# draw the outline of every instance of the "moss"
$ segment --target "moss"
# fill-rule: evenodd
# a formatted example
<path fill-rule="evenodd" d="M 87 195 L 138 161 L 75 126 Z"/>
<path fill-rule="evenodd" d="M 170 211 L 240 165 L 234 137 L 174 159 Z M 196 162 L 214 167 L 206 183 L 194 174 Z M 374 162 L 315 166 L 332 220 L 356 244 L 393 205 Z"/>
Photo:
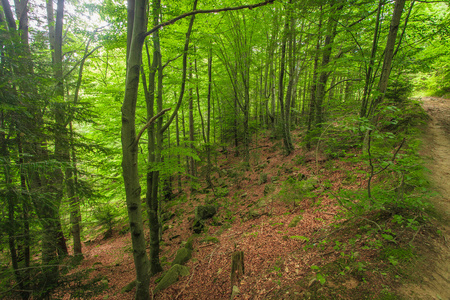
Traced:
<path fill-rule="evenodd" d="M 171 267 L 163 277 L 154 290 L 154 294 L 155 294 L 164 289 L 165 289 L 174 283 L 178 281 L 179 276 L 188 276 L 189 274 L 189 270 L 187 267 L 176 264 Z M 184 249 L 186 248 L 181 248 Z"/>
<path fill-rule="evenodd" d="M 218 243 L 220 242 L 218 238 L 209 236 L 201 240 L 201 242 L 206 243 Z"/>
<path fill-rule="evenodd" d="M 121 293 L 127 293 L 131 291 L 136 285 L 137 281 L 135 280 L 131 282 L 121 289 Z"/>
<path fill-rule="evenodd" d="M 293 227 L 297 226 L 299 222 L 303 219 L 303 216 L 301 215 L 297 215 L 299 216 L 295 216 L 291 221 L 288 226 L 289 227 Z"/>
<path fill-rule="evenodd" d="M 192 250 L 193 250 L 193 245 L 194 237 L 192 236 L 190 237 L 189 237 L 187 241 L 184 244 L 184 248 L 186 248 Z"/>
<path fill-rule="evenodd" d="M 182 265 L 188 261 L 191 258 L 192 254 L 192 250 L 184 247 L 178 250 L 175 258 L 172 263 L 172 267 L 173 266 L 177 264 Z"/>

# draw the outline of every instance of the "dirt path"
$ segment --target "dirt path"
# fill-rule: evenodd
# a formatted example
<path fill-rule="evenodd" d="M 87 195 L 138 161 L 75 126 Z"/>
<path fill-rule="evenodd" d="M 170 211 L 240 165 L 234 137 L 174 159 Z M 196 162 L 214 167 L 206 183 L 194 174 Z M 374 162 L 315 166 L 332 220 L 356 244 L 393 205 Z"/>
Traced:
<path fill-rule="evenodd" d="M 429 250 L 424 257 L 423 266 L 419 267 L 418 271 L 416 275 L 419 282 L 405 285 L 402 289 L 402 294 L 406 295 L 406 299 L 450 299 L 450 99 L 437 98 L 433 97 L 427 97 L 422 99 L 423 103 L 423 107 L 431 118 L 424 139 L 424 147 L 425 153 L 429 158 L 427 165 L 430 171 L 430 179 L 434 188 L 440 195 L 434 198 L 433 202 L 440 218 L 439 223 L 439 227 L 442 231 L 442 237 L 439 238 L 429 239 Z"/>

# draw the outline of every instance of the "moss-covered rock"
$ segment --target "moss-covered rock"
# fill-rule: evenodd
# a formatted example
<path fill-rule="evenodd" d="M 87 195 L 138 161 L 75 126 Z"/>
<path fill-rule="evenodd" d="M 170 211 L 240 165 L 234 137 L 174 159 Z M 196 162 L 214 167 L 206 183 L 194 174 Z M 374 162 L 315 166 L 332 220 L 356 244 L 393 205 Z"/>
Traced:
<path fill-rule="evenodd" d="M 202 232 L 204 228 L 205 224 L 204 220 L 199 219 L 195 219 L 193 223 L 192 228 L 193 232 L 198 234 Z"/>
<path fill-rule="evenodd" d="M 172 266 L 177 264 L 182 265 L 188 261 L 192 256 L 192 250 L 184 247 L 178 250 L 175 258 L 172 263 Z"/>
<path fill-rule="evenodd" d="M 182 245 L 185 246 L 183 247 L 191 250 L 193 250 L 193 246 L 194 238 L 192 235 L 191 237 L 189 237 L 187 241 L 183 242 L 182 241 Z"/>
<path fill-rule="evenodd" d="M 127 293 L 131 291 L 136 285 L 137 281 L 135 280 L 131 282 L 121 289 L 121 293 Z"/>
<path fill-rule="evenodd" d="M 215 215 L 217 211 L 217 207 L 216 207 L 212 205 L 207 205 L 205 206 L 197 206 L 195 209 L 195 219 L 198 220 L 205 220 L 209 218 L 211 218 Z"/>
<path fill-rule="evenodd" d="M 299 222 L 303 219 L 303 216 L 301 215 L 297 215 L 299 216 L 295 216 L 291 221 L 288 226 L 289 227 L 293 227 L 297 226 Z"/>
<path fill-rule="evenodd" d="M 206 237 L 199 242 L 206 243 L 218 243 L 220 242 L 218 238 L 210 236 L 208 236 Z"/>
<path fill-rule="evenodd" d="M 164 289 L 165 289 L 174 283 L 177 282 L 179 277 L 182 276 L 188 276 L 189 274 L 189 270 L 187 267 L 180 265 L 176 264 L 171 267 L 163 277 L 154 290 L 154 294 L 155 294 Z"/>

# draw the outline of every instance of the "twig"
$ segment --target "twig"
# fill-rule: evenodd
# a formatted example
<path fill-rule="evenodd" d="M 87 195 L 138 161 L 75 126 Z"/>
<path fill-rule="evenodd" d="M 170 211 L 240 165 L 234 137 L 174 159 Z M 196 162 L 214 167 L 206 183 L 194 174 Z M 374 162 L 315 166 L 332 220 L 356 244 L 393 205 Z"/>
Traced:
<path fill-rule="evenodd" d="M 409 243 L 411 246 L 412 244 L 412 243 L 419 232 L 421 227 L 423 226 L 419 226 L 419 227 L 415 233 L 412 239 Z"/>
<path fill-rule="evenodd" d="M 208 264 L 208 269 L 211 262 L 214 252 L 219 248 L 219 245 L 211 252 L 210 257 Z"/>
<path fill-rule="evenodd" d="M 341 200 L 339 196 L 335 195 L 334 193 L 330 191 L 330 193 L 338 199 L 339 204 L 343 207 L 348 211 L 354 215 L 357 219 L 363 219 L 370 222 L 375 224 L 381 232 L 382 230 L 382 229 L 380 225 L 374 221 L 371 220 L 361 216 L 356 215 L 356 213 L 354 212 L 349 208 L 344 205 Z"/>
<path fill-rule="evenodd" d="M 197 264 L 193 269 L 192 274 L 188 281 L 184 287 L 180 292 L 175 298 L 176 299 L 178 299 L 184 291 L 189 284 L 195 272 L 195 270 L 199 264 Z"/>

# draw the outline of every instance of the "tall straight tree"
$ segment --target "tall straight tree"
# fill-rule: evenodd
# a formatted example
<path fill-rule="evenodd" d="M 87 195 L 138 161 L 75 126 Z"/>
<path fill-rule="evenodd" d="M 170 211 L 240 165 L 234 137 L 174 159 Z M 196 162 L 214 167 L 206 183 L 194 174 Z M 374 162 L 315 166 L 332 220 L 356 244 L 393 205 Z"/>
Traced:
<path fill-rule="evenodd" d="M 289 1 L 286 8 L 286 16 L 284 28 L 284 34 L 281 47 L 281 62 L 279 80 L 279 99 L 281 114 L 281 123 L 283 139 L 284 149 L 286 155 L 289 155 L 294 149 L 291 139 L 290 128 L 291 101 L 292 83 L 294 77 L 295 65 L 293 46 L 295 21 L 292 12 L 292 1 Z M 286 97 L 284 97 L 284 81 L 285 71 L 287 42 L 289 39 L 288 60 L 288 64 L 290 77 Z"/>
<path fill-rule="evenodd" d="M 394 52 L 396 44 L 396 40 L 401 18 L 405 4 L 406 0 L 396 0 L 391 21 L 387 40 L 384 52 L 384 59 L 381 73 L 380 78 L 377 89 L 378 94 L 372 101 L 369 110 L 369 116 L 373 116 L 375 112 L 376 108 L 384 99 L 388 84 L 392 63 L 394 56 Z"/>
<path fill-rule="evenodd" d="M 322 54 L 321 71 L 318 80 L 315 93 L 315 114 L 314 123 L 316 127 L 321 127 L 323 120 L 323 102 L 325 97 L 326 87 L 330 73 L 327 68 L 330 63 L 333 44 L 335 38 L 337 33 L 337 29 L 338 21 L 339 14 L 343 7 L 342 1 L 332 1 L 330 5 L 330 15 L 327 21 L 327 30 L 322 50 Z"/>
<path fill-rule="evenodd" d="M 136 130 L 136 110 L 138 95 L 139 82 L 142 60 L 142 52 L 144 43 L 146 37 L 151 35 L 165 25 L 169 25 L 181 19 L 201 13 L 210 13 L 248 8 L 253 8 L 269 4 L 274 1 L 272 0 L 252 5 L 211 10 L 196 10 L 179 16 L 173 19 L 154 26 L 152 30 L 147 31 L 147 18 L 148 4 L 147 0 L 128 0 L 128 18 L 127 57 L 125 91 L 122 107 L 122 125 L 121 132 L 122 154 L 122 168 L 125 188 L 127 208 L 131 233 L 134 261 L 136 272 L 137 281 L 135 299 L 150 299 L 149 287 L 150 273 L 150 263 L 146 251 L 146 246 L 143 225 L 141 199 L 141 188 L 139 180 L 138 167 L 138 144 L 140 138 L 147 128 L 151 125 L 169 109 L 164 109 L 160 111 L 150 119 L 144 127 L 137 133 Z M 168 126 L 164 125 L 159 132 L 163 132 Z M 176 115 L 172 115 L 169 121 L 172 121 Z"/>
<path fill-rule="evenodd" d="M 147 28 L 147 18 L 146 13 L 148 4 L 146 0 L 128 0 L 128 34 L 132 34 L 127 39 L 127 64 L 125 88 L 125 93 L 122 108 L 122 128 L 121 132 L 122 148 L 122 164 L 127 206 L 132 243 L 137 282 L 135 298 L 148 300 L 150 297 L 149 287 L 150 277 L 149 268 L 150 270 L 149 260 L 146 251 L 146 243 L 143 228 L 143 224 L 141 208 L 141 188 L 139 183 L 138 168 L 138 137 L 136 133 L 136 108 L 139 79 L 139 74 L 142 58 L 142 48 L 144 41 Z"/>

